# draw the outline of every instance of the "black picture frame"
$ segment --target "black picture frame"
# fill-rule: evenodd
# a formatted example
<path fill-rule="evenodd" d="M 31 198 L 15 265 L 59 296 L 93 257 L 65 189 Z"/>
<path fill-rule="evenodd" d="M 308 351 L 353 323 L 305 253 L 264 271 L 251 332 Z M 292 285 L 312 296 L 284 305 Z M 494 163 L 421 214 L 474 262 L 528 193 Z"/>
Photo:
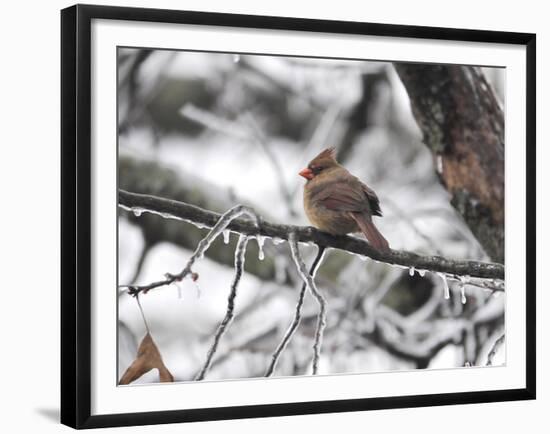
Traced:
<path fill-rule="evenodd" d="M 536 394 L 535 303 L 536 272 L 535 267 L 535 220 L 536 40 L 535 34 L 334 21 L 294 18 L 87 5 L 76 5 L 61 11 L 61 242 L 61 423 L 76 428 L 89 428 L 246 418 L 413 407 L 535 399 Z M 527 319 L 526 352 L 526 387 L 521 389 L 376 398 L 338 400 L 215 408 L 209 408 L 108 415 L 91 415 L 91 204 L 91 23 L 93 19 L 122 20 L 299 31 L 415 38 L 452 41 L 503 43 L 526 46 L 527 146 L 527 187 L 526 191 L 527 213 L 526 244 L 527 251 L 526 312 Z"/>

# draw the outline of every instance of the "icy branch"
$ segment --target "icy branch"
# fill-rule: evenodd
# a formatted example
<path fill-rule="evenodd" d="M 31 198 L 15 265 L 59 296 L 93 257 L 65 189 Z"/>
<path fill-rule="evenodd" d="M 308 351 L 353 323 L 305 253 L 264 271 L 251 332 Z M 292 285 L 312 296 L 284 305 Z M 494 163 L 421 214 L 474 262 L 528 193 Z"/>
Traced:
<path fill-rule="evenodd" d="M 492 366 L 493 360 L 493 359 L 500 348 L 504 343 L 505 339 L 505 334 L 502 334 L 495 342 L 492 347 L 487 357 L 486 367 L 487 366 Z"/>
<path fill-rule="evenodd" d="M 265 376 L 268 377 L 272 375 L 275 369 L 281 355 L 287 346 L 295 332 L 301 320 L 301 314 L 308 282 L 304 282 L 299 293 L 298 301 L 295 308 L 295 312 L 292 323 L 285 333 L 283 338 L 274 352 L 270 363 L 266 371 Z M 324 247 L 319 247 L 318 253 L 311 267 L 309 274 L 310 274 L 313 279 L 324 255 L 325 249 Z"/>
<path fill-rule="evenodd" d="M 212 228 L 205 238 L 201 240 L 182 271 L 176 274 L 166 273 L 164 279 L 159 281 L 153 282 L 147 285 L 140 286 L 134 285 L 123 285 L 128 288 L 128 293 L 135 296 L 141 292 L 146 293 L 150 290 L 155 288 L 172 284 L 172 283 L 181 281 L 190 273 L 194 281 L 198 276 L 192 272 L 192 268 L 196 261 L 204 256 L 205 251 L 209 248 L 212 243 L 230 224 L 234 220 L 244 214 L 249 216 L 254 220 L 248 222 L 258 230 L 259 226 L 259 218 L 254 210 L 248 207 L 241 205 L 237 205 L 222 215 L 216 215 L 216 221 L 210 225 Z M 140 195 L 125 192 L 121 190 L 119 192 L 119 202 L 122 206 L 126 206 L 131 209 L 136 213 L 147 212 L 155 212 L 145 206 L 139 206 L 125 205 L 123 197 L 127 195 L 158 199 L 153 196 Z M 172 201 L 178 204 L 183 204 L 183 203 Z"/>
<path fill-rule="evenodd" d="M 289 242 L 293 259 L 295 263 L 300 276 L 314 297 L 316 298 L 320 308 L 318 316 L 318 320 L 315 335 L 313 363 L 313 375 L 317 374 L 324 328 L 326 327 L 326 308 L 327 304 L 325 299 L 316 286 L 312 275 L 308 273 L 306 266 L 300 254 L 295 232 L 291 232 L 289 236 Z"/>
<path fill-rule="evenodd" d="M 238 243 L 235 252 L 235 273 L 228 298 L 227 308 L 225 316 L 217 329 L 212 345 L 208 351 L 206 361 L 195 379 L 198 381 L 203 380 L 211 365 L 213 357 L 215 354 L 221 338 L 234 316 L 235 301 L 237 293 L 237 288 L 241 278 L 244 268 L 246 247 L 248 242 L 248 237 L 244 235 L 240 235 Z"/>
<path fill-rule="evenodd" d="M 440 256 L 421 256 L 411 252 L 394 250 L 384 253 L 380 252 L 361 239 L 350 236 L 334 236 L 320 231 L 314 228 L 272 223 L 262 220 L 261 225 L 256 222 L 237 218 L 244 213 L 256 215 L 251 208 L 237 206 L 224 215 L 231 213 L 231 219 L 223 219 L 223 224 L 217 227 L 220 232 L 226 228 L 234 232 L 250 236 L 261 236 L 289 240 L 290 233 L 296 233 L 296 242 L 314 243 L 320 246 L 338 249 L 368 257 L 377 261 L 421 270 L 474 277 L 485 279 L 504 279 L 504 268 L 503 264 L 472 261 L 451 260 Z M 145 195 L 119 190 L 119 205 L 124 208 L 140 212 L 149 212 L 161 215 L 166 218 L 175 218 L 214 228 L 212 233 L 220 219 L 221 215 L 186 203 L 149 195 Z M 181 273 L 163 281 L 150 284 L 148 289 L 172 283 L 178 277 L 182 278 L 189 273 L 190 267 L 186 267 Z M 192 266 L 197 256 L 197 252 L 207 250 L 201 248 L 202 241 L 190 260 Z M 206 243 L 206 249 L 214 238 L 207 236 L 210 241 Z M 235 209 L 240 210 L 237 216 Z"/>

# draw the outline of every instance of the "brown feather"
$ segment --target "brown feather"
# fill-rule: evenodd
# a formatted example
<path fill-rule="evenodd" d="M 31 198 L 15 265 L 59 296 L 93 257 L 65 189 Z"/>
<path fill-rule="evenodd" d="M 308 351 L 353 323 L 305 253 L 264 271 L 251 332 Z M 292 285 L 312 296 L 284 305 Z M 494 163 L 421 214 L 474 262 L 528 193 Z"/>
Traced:
<path fill-rule="evenodd" d="M 314 161 L 317 159 L 323 159 L 327 158 L 336 161 L 336 151 L 334 147 L 329 147 L 317 155 L 312 161 Z"/>
<path fill-rule="evenodd" d="M 362 232 L 373 247 L 382 252 L 386 252 L 390 251 L 389 245 L 387 241 L 378 230 L 372 221 L 370 217 L 367 218 L 364 214 L 349 212 L 350 216 L 355 220 Z"/>

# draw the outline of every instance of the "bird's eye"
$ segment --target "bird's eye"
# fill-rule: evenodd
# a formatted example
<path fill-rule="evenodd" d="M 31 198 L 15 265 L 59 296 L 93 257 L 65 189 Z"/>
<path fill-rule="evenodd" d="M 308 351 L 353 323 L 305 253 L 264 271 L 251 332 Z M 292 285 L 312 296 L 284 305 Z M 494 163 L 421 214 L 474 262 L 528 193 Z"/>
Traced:
<path fill-rule="evenodd" d="M 323 168 L 319 166 L 314 166 L 316 167 L 311 167 L 312 172 L 316 175 L 320 173 L 323 169 Z"/>

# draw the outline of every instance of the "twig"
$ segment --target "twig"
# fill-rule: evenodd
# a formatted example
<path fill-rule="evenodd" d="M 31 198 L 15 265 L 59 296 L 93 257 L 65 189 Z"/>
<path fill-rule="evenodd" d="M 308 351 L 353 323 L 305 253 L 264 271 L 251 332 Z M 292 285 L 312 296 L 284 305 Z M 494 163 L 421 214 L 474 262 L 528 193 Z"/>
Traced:
<path fill-rule="evenodd" d="M 489 353 L 488 354 L 487 359 L 486 366 L 492 366 L 493 360 L 494 357 L 500 348 L 503 344 L 505 340 L 505 334 L 502 334 L 495 342 L 492 347 Z"/>
<path fill-rule="evenodd" d="M 226 313 L 215 334 L 214 340 L 210 348 L 207 353 L 207 357 L 205 363 L 196 377 L 195 380 L 199 381 L 203 380 L 211 365 L 213 357 L 214 356 L 221 338 L 234 316 L 235 301 L 237 294 L 237 288 L 241 278 L 244 268 L 246 247 L 248 242 L 248 237 L 244 235 L 240 235 L 238 243 L 235 252 L 235 274 L 231 285 L 230 294 L 229 293 Z"/>
<path fill-rule="evenodd" d="M 379 252 L 364 240 L 350 236 L 334 236 L 320 231 L 312 227 L 304 227 L 271 223 L 263 220 L 259 226 L 256 222 L 239 219 L 234 216 L 223 224 L 223 229 L 227 228 L 234 232 L 250 236 L 263 236 L 288 240 L 290 233 L 296 233 L 296 241 L 343 250 L 365 256 L 380 262 L 421 270 L 488 279 L 504 279 L 504 268 L 503 264 L 474 261 L 453 260 L 438 256 L 421 256 L 411 252 L 394 250 L 387 252 Z M 127 209 L 135 209 L 160 215 L 167 218 L 174 218 L 199 223 L 208 227 L 214 227 L 220 219 L 220 214 L 181 202 L 149 195 L 137 194 L 119 190 L 119 205 Z M 154 287 L 170 284 L 178 277 L 189 272 L 190 267 L 186 267 L 180 274 L 156 283 L 150 284 Z M 253 209 L 237 205 L 230 213 L 237 209 L 245 210 L 253 215 L 257 215 Z M 201 249 L 201 243 L 196 252 Z M 195 253 L 192 257 L 194 263 Z"/>
<path fill-rule="evenodd" d="M 146 318 L 138 295 L 137 294 L 135 298 L 141 314 L 147 333 L 150 334 L 150 331 Z"/>
<path fill-rule="evenodd" d="M 285 333 L 283 338 L 277 347 L 273 354 L 269 365 L 264 376 L 269 377 L 273 374 L 280 357 L 290 341 L 301 321 L 301 313 L 305 297 L 307 285 L 304 281 L 300 291 L 298 301 L 295 308 L 295 312 L 292 323 Z M 325 247 L 319 246 L 317 255 L 311 266 L 309 274 L 314 278 L 325 252 Z"/>
<path fill-rule="evenodd" d="M 316 298 L 319 305 L 319 309 L 318 320 L 315 335 L 313 363 L 312 371 L 313 375 L 317 374 L 324 328 L 326 327 L 326 308 L 327 304 L 325 299 L 316 287 L 313 276 L 309 274 L 300 254 L 295 232 L 291 232 L 289 236 L 289 242 L 293 259 L 298 270 L 300 276 L 314 297 Z M 321 262 L 324 253 L 324 249 L 321 248 L 320 252 L 321 259 L 318 261 Z"/>

